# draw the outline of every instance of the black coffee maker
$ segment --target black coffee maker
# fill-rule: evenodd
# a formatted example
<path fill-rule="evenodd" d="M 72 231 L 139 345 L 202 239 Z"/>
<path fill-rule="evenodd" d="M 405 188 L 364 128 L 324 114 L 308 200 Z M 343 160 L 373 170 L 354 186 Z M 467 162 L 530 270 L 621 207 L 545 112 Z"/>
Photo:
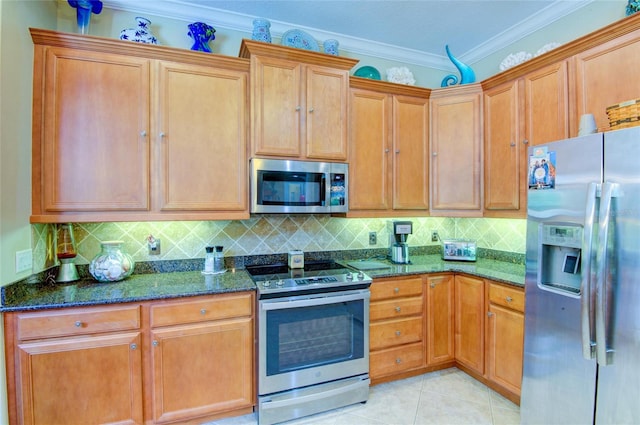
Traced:
<path fill-rule="evenodd" d="M 409 248 L 407 242 L 408 235 L 412 234 L 412 221 L 391 221 L 391 228 L 390 232 L 392 237 L 392 241 L 390 249 L 391 251 L 391 262 L 399 264 L 409 264 Z"/>

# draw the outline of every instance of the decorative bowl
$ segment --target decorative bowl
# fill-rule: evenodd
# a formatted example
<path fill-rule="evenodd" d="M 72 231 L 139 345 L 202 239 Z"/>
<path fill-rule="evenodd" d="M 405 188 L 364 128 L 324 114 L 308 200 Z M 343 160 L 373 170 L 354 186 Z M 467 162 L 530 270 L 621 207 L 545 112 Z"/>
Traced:
<path fill-rule="evenodd" d="M 359 77 L 372 79 L 375 80 L 381 80 L 381 75 L 379 71 L 374 67 L 370 66 L 364 66 L 357 69 L 354 73 L 354 75 Z"/>

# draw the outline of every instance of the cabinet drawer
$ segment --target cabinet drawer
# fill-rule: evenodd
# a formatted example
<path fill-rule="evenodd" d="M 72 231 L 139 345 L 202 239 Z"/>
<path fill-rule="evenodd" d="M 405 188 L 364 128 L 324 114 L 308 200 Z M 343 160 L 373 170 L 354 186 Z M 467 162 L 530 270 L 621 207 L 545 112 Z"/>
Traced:
<path fill-rule="evenodd" d="M 54 337 L 138 329 L 140 328 L 140 308 L 138 304 L 128 306 L 85 308 L 81 309 L 68 309 L 53 311 L 19 314 L 17 320 L 17 332 L 19 340 Z"/>
<path fill-rule="evenodd" d="M 423 333 L 423 317 L 410 317 L 412 318 L 397 319 L 370 324 L 370 350 L 372 350 L 421 341 Z"/>
<path fill-rule="evenodd" d="M 404 299 L 377 301 L 370 304 L 370 321 L 374 321 L 376 320 L 422 314 L 423 308 L 423 297 L 413 297 Z"/>
<path fill-rule="evenodd" d="M 219 295 L 192 301 L 186 301 L 152 305 L 150 310 L 151 316 L 151 326 L 155 327 L 191 323 L 252 315 L 253 297 L 251 293 L 242 293 L 244 294 L 224 295 Z"/>
<path fill-rule="evenodd" d="M 489 289 L 489 299 L 491 303 L 503 306 L 517 311 L 524 312 L 525 295 L 523 290 L 517 288 L 513 288 L 497 284 L 491 283 Z"/>
<path fill-rule="evenodd" d="M 419 343 L 378 351 L 370 354 L 370 374 L 372 378 L 398 373 L 423 366 L 424 357 L 423 344 Z"/>
<path fill-rule="evenodd" d="M 422 295 L 423 291 L 423 287 L 422 278 L 418 277 L 417 278 L 392 280 L 374 281 L 370 288 L 372 301 L 383 299 L 403 297 Z"/>

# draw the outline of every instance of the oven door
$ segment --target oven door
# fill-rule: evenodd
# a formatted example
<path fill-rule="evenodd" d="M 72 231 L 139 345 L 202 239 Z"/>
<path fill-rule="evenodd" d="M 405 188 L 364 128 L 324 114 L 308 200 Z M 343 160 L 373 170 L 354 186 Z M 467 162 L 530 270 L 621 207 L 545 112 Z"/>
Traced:
<path fill-rule="evenodd" d="M 264 395 L 368 373 L 369 367 L 369 306 L 370 292 L 368 288 L 363 290 L 338 292 L 262 300 L 259 301 L 259 394 Z"/>

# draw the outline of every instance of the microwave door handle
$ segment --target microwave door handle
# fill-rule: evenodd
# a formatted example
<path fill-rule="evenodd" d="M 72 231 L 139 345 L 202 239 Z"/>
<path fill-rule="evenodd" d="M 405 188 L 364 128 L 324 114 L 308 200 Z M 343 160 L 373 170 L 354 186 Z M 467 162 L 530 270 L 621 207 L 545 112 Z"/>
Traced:
<path fill-rule="evenodd" d="M 608 335 L 610 325 L 609 321 L 610 317 L 612 301 L 609 299 L 612 293 L 611 289 L 612 279 L 609 275 L 608 253 L 609 237 L 609 227 L 611 216 L 612 200 L 618 187 L 616 183 L 605 182 L 602 187 L 602 193 L 600 203 L 599 217 L 597 263 L 596 309 L 595 315 L 596 319 L 596 347 L 597 361 L 599 365 L 604 366 L 612 364 L 613 358 L 613 350 L 606 345 L 611 339 Z"/>
<path fill-rule="evenodd" d="M 599 183 L 593 182 L 588 184 L 587 195 L 587 201 L 585 211 L 585 219 L 582 245 L 581 282 L 581 328 L 583 355 L 584 359 L 591 359 L 595 358 L 595 341 L 594 322 L 595 322 L 593 306 L 595 298 L 595 286 L 591 282 L 592 270 L 593 230 L 596 214 L 596 200 Z"/>
<path fill-rule="evenodd" d="M 326 204 L 327 195 L 328 193 L 326 192 L 330 191 L 330 187 L 327 187 L 326 182 L 327 179 L 325 174 L 324 173 L 321 179 L 321 188 L 324 188 L 324 190 L 321 190 L 320 197 L 320 202 L 321 206 L 325 206 Z"/>

